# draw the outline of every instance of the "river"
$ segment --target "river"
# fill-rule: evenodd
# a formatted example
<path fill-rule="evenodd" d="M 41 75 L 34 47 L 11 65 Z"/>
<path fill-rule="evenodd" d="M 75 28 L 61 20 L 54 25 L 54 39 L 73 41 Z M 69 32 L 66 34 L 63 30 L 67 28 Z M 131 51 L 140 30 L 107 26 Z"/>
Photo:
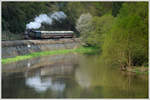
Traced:
<path fill-rule="evenodd" d="M 73 53 L 68 54 L 58 55 L 39 57 L 35 58 L 16 62 L 15 63 L 5 64 L 2 65 L 2 98 L 148 98 L 148 75 L 142 74 L 129 73 L 121 71 L 116 67 L 106 66 L 102 66 L 99 62 L 98 55 L 88 55 Z"/>

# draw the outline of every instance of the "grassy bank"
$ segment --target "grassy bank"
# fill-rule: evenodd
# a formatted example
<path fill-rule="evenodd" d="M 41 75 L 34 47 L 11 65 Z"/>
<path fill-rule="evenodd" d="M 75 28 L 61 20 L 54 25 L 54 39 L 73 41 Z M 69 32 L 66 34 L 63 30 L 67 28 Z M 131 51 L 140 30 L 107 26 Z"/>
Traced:
<path fill-rule="evenodd" d="M 146 66 L 139 67 L 141 66 L 135 66 L 131 68 L 127 68 L 128 73 L 129 72 L 132 72 L 138 74 L 148 74 L 148 66 L 144 67 Z"/>
<path fill-rule="evenodd" d="M 76 52 L 77 53 L 86 53 L 91 54 L 89 53 L 97 52 L 97 49 L 93 47 L 79 47 L 81 48 L 71 49 L 67 49 L 59 50 L 49 51 L 37 52 L 25 55 L 19 56 L 17 56 L 13 58 L 8 58 L 2 59 L 2 64 L 4 64 L 18 61 L 22 60 L 29 59 L 36 57 L 50 55 L 63 54 Z"/>

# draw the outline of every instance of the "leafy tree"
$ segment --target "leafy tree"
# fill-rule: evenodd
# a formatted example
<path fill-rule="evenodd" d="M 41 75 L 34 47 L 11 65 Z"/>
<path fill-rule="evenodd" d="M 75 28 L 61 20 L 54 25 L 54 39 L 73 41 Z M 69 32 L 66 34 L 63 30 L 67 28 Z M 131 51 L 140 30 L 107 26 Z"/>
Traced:
<path fill-rule="evenodd" d="M 103 43 L 103 38 L 104 40 L 106 33 L 107 35 L 110 29 L 111 29 L 115 19 L 114 18 L 113 16 L 109 15 L 103 15 L 105 16 L 97 17 L 98 16 L 94 17 L 93 18 L 90 23 L 92 25 L 90 25 L 91 27 L 90 34 L 89 34 L 87 39 L 88 43 L 92 45 L 92 46 L 101 47 L 101 46 Z"/>
<path fill-rule="evenodd" d="M 100 47 L 102 45 L 104 36 L 108 33 L 108 30 L 110 30 L 113 24 L 114 20 L 114 18 L 110 15 L 105 15 L 101 17 L 95 16 L 96 17 L 92 17 L 89 13 L 87 14 L 82 14 L 78 20 L 77 23 L 76 27 L 79 32 L 80 32 L 82 40 L 89 45 L 96 46 L 96 47 Z"/>
<path fill-rule="evenodd" d="M 119 12 L 119 11 L 122 6 L 123 2 L 113 2 L 112 7 L 112 14 L 115 18 Z"/>
<path fill-rule="evenodd" d="M 62 4 L 61 5 L 60 9 L 64 11 L 67 14 L 68 18 L 69 21 L 72 28 L 72 30 L 76 31 L 76 28 L 75 28 L 77 21 L 82 14 L 89 13 L 93 16 L 103 16 L 105 14 L 109 14 L 107 13 L 111 14 L 112 12 L 112 2 L 66 2 Z"/>
<path fill-rule="evenodd" d="M 90 20 L 92 20 L 92 17 L 90 13 L 86 13 L 88 14 L 82 14 L 78 20 L 77 19 L 76 29 L 79 31 L 83 42 L 88 43 L 87 40 L 87 39 L 89 36 L 92 29 L 90 28 L 92 28 L 91 25 Z"/>
<path fill-rule="evenodd" d="M 104 43 L 102 47 L 103 52 L 102 55 L 103 58 L 101 59 L 107 59 L 107 63 L 114 63 L 119 65 L 123 67 L 126 66 L 131 67 L 129 66 L 141 65 L 147 62 L 148 62 L 148 12 L 148 3 L 141 3 L 135 2 L 137 3 L 124 3 L 122 9 L 121 7 L 120 12 L 114 26 L 113 27 L 110 31 L 110 34 L 107 34 L 107 35 L 104 40 Z M 139 62 L 141 63 L 137 63 L 137 59 Z"/>

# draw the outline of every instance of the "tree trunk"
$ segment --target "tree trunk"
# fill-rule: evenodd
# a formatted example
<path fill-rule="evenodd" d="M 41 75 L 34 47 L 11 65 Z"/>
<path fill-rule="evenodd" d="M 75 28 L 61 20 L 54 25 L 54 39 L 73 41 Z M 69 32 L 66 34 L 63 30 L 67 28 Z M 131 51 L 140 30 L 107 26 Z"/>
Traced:
<path fill-rule="evenodd" d="M 129 50 L 128 55 L 128 63 L 127 61 L 128 67 L 132 67 L 132 63 L 131 56 L 131 52 Z"/>

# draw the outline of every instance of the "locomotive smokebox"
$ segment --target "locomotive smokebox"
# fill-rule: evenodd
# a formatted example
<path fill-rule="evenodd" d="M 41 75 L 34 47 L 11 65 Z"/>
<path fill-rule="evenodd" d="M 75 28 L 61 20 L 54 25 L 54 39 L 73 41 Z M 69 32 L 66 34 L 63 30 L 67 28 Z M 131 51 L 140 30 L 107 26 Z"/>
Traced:
<path fill-rule="evenodd" d="M 32 30 L 33 29 L 26 29 L 24 33 L 24 39 L 29 39 L 29 35 Z"/>

